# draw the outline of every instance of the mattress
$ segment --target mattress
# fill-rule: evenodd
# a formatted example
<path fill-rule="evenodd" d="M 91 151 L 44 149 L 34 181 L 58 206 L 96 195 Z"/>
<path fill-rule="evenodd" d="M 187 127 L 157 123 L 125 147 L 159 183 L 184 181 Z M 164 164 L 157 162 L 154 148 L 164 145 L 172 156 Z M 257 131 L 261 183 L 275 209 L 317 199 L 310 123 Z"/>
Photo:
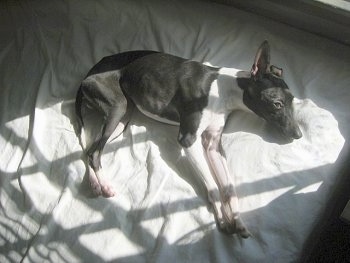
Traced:
<path fill-rule="evenodd" d="M 4 1 L 0 3 L 0 80 L 2 93 L 0 107 L 1 118 L 0 135 L 0 262 L 298 262 L 308 248 L 310 239 L 324 220 L 327 208 L 344 176 L 343 170 L 349 156 L 350 118 L 349 114 L 350 54 L 349 47 L 228 6 L 206 1 L 136 0 L 54 1 Z M 113 139 L 106 145 L 102 157 L 103 177 L 112 184 L 117 194 L 111 198 L 93 197 L 85 177 L 86 169 L 83 151 L 73 127 L 76 123 L 74 104 L 77 89 L 91 67 L 105 56 L 131 50 L 156 50 L 217 66 L 249 70 L 253 62 L 256 50 L 265 38 L 270 42 L 272 63 L 284 69 L 284 78 L 294 96 L 295 117 L 303 133 L 303 137 L 290 143 L 282 143 L 271 136 L 264 121 L 252 113 L 235 111 L 229 118 L 221 141 L 239 197 L 241 216 L 253 236 L 244 240 L 235 235 L 229 236 L 218 231 L 204 189 L 196 178 L 176 139 L 179 128 L 157 122 L 135 112 L 123 135 Z M 101 118 L 92 112 L 88 117 L 87 132 L 92 134 L 101 127 Z"/>

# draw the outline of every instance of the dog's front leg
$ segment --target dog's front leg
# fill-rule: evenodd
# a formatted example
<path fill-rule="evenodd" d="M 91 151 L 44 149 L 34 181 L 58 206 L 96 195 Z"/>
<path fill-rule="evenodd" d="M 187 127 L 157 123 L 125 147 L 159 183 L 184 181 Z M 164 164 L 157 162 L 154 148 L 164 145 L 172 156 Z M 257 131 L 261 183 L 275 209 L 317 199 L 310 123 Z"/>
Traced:
<path fill-rule="evenodd" d="M 216 183 L 213 176 L 212 177 L 211 171 L 206 159 L 204 149 L 199 138 L 189 147 L 184 149 L 186 156 L 191 164 L 195 170 L 196 174 L 203 183 L 207 190 L 208 199 L 214 210 L 215 218 L 219 228 L 222 229 L 225 224 L 225 221 L 222 214 L 221 209 L 221 202 L 220 193 Z"/>
<path fill-rule="evenodd" d="M 233 179 L 230 175 L 225 157 L 224 156 L 221 144 L 221 140 L 222 128 L 217 129 L 208 129 L 202 133 L 202 143 L 205 150 L 207 160 L 209 164 L 212 173 L 218 186 L 222 202 L 222 212 L 225 223 L 222 227 L 222 230 L 228 233 L 236 233 L 244 238 L 248 238 L 250 234 L 240 218 L 239 211 L 238 198 L 236 193 L 234 184 Z"/>

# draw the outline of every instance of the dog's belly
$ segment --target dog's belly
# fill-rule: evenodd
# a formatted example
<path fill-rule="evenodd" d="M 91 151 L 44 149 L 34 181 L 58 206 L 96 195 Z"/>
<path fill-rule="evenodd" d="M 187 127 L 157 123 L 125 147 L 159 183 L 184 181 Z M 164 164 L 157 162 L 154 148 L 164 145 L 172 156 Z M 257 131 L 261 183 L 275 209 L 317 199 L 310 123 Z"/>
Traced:
<path fill-rule="evenodd" d="M 173 110 L 169 107 L 170 108 L 166 108 L 159 114 L 155 114 L 150 112 L 140 105 L 139 104 L 135 104 L 139 111 L 145 115 L 146 116 L 157 121 L 167 124 L 172 125 L 179 126 L 179 120 L 177 112 L 173 109 Z"/>

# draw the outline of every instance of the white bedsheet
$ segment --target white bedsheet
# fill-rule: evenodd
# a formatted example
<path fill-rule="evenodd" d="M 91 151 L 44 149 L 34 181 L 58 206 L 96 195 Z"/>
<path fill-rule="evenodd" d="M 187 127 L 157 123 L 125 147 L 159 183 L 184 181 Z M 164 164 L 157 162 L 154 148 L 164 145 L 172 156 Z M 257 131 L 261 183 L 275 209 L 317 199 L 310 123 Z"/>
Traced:
<path fill-rule="evenodd" d="M 0 168 L 0 262 L 254 262 L 297 262 L 307 239 L 325 212 L 325 208 L 343 175 L 342 171 L 349 152 L 350 119 L 349 115 L 350 83 L 350 48 L 286 26 L 225 6 L 203 1 L 127 1 L 5 1 L 0 3 L 0 85 L 1 89 Z M 296 115 L 304 135 L 302 139 L 289 144 L 281 144 L 266 134 L 264 122 L 255 115 L 237 112 L 230 117 L 223 139 L 223 144 L 240 199 L 242 217 L 254 237 L 247 240 L 226 236 L 217 230 L 213 216 L 207 204 L 205 192 L 193 178 L 191 167 L 183 157 L 176 140 L 177 128 L 158 123 L 135 113 L 124 135 L 107 144 L 102 160 L 105 178 L 113 184 L 118 195 L 109 199 L 89 197 L 89 189 L 83 181 L 85 170 L 81 148 L 73 128 L 75 95 L 80 82 L 90 68 L 104 56 L 128 50 L 147 49 L 157 50 L 221 66 L 250 69 L 257 48 L 264 39 L 268 39 L 271 46 L 273 64 L 283 68 L 286 81 L 295 96 Z"/>

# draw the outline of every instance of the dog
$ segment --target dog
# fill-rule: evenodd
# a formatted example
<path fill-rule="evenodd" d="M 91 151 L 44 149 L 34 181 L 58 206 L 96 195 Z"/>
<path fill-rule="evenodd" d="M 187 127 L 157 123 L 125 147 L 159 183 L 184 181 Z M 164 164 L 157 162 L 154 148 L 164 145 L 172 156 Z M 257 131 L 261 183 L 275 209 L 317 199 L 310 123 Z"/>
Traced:
<path fill-rule="evenodd" d="M 75 105 L 78 125 L 77 134 L 82 141 L 83 118 L 82 105 L 87 106 L 102 113 L 104 117 L 102 131 L 95 139 L 86 152 L 88 177 L 93 193 L 98 196 L 111 197 L 116 193 L 101 175 L 101 154 L 106 143 L 112 133 L 119 135 L 123 132 L 130 119 L 134 107 L 147 116 L 161 122 L 179 127 L 178 142 L 182 147 L 196 174 L 200 178 L 207 190 L 209 202 L 212 206 L 216 222 L 220 231 L 229 234 L 236 234 L 247 239 L 251 234 L 239 216 L 238 199 L 221 144 L 221 136 L 227 119 L 230 113 L 236 110 L 252 111 L 278 130 L 286 137 L 292 139 L 298 139 L 303 136 L 293 114 L 293 96 L 282 77 L 282 69 L 270 64 L 270 44 L 265 40 L 257 50 L 251 71 L 245 71 L 232 68 L 219 68 L 156 51 L 131 51 L 105 57 L 90 70 L 78 89 Z"/>

